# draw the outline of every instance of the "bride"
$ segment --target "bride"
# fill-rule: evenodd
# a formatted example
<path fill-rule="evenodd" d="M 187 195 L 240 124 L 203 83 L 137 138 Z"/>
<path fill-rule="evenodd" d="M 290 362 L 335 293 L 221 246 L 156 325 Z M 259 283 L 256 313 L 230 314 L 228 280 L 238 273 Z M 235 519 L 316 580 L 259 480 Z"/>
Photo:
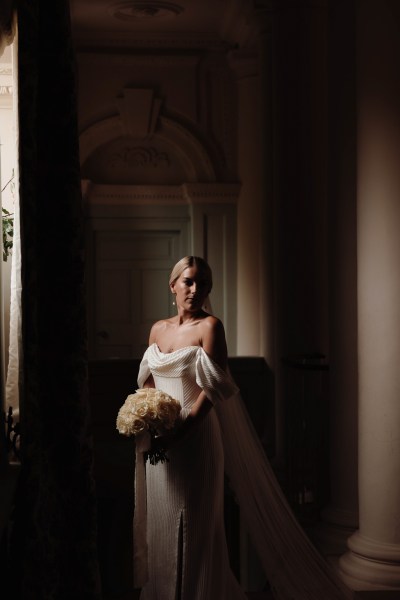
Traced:
<path fill-rule="evenodd" d="M 138 379 L 139 387 L 156 387 L 177 399 L 182 405 L 180 423 L 173 432 L 155 439 L 156 449 L 166 449 L 169 461 L 145 466 L 139 440 L 136 447 L 136 479 L 135 484 L 134 549 L 136 585 L 142 587 L 141 600 L 245 600 L 246 596 L 230 569 L 224 529 L 223 501 L 225 468 L 275 597 L 284 600 L 338 600 L 351 597 L 350 593 L 308 540 L 293 516 L 277 483 L 241 401 L 237 388 L 227 371 L 227 350 L 223 325 L 220 320 L 206 312 L 205 303 L 212 287 L 212 274 L 209 265 L 200 257 L 188 256 L 180 260 L 173 269 L 170 278 L 170 289 L 175 298 L 177 316 L 154 323 L 150 333 L 149 346 L 142 359 Z"/>

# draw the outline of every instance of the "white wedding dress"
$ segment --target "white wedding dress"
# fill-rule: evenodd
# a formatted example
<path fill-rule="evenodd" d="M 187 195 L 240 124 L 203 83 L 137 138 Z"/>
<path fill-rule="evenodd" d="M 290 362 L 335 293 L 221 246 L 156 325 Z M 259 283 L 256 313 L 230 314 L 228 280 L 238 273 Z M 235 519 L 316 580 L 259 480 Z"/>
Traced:
<path fill-rule="evenodd" d="M 169 462 L 146 466 L 147 501 L 148 581 L 142 591 L 141 600 L 245 600 L 245 596 L 230 570 L 225 536 L 223 508 L 224 500 L 224 460 L 220 428 L 216 412 L 212 409 L 198 427 L 168 452 Z M 141 365 L 138 382 L 141 388 L 151 371 L 157 387 L 181 402 L 183 415 L 188 413 L 210 374 L 203 372 L 207 365 L 201 365 L 206 353 L 198 347 L 188 347 L 169 354 L 162 354 L 155 344 L 146 351 Z M 207 396 L 214 402 L 223 402 L 236 391 L 233 383 L 227 382 L 222 386 L 213 386 L 213 394 Z"/>
<path fill-rule="evenodd" d="M 136 583 L 142 587 L 140 600 L 245 600 L 246 596 L 233 575 L 229 565 L 223 517 L 224 467 L 228 475 L 247 525 L 276 598 L 283 600 L 342 600 L 353 596 L 312 545 L 295 519 L 274 476 L 239 396 L 237 388 L 232 379 L 199 346 L 189 346 L 168 354 L 162 353 L 154 343 L 146 351 L 140 366 L 138 384 L 142 388 L 149 375 L 153 375 L 156 387 L 174 397 L 181 403 L 183 419 L 188 414 L 200 391 L 204 390 L 214 407 L 196 429 L 168 451 L 169 462 L 144 466 L 140 443 L 136 449 L 136 473 L 134 530 Z"/>

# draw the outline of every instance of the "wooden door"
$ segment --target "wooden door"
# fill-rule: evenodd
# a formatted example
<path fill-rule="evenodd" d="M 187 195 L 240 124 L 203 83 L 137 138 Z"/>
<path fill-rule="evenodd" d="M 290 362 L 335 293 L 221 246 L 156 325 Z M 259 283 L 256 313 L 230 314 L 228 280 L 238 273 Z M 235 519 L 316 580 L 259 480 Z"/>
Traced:
<path fill-rule="evenodd" d="M 174 312 L 168 282 L 171 268 L 186 251 L 181 228 L 147 229 L 137 229 L 135 220 L 119 220 L 111 219 L 94 225 L 91 253 L 91 274 L 88 281 L 92 292 L 89 296 L 89 353 L 91 359 L 124 359 L 141 357 L 148 343 L 148 338 L 151 326 L 157 320 L 171 316 Z"/>

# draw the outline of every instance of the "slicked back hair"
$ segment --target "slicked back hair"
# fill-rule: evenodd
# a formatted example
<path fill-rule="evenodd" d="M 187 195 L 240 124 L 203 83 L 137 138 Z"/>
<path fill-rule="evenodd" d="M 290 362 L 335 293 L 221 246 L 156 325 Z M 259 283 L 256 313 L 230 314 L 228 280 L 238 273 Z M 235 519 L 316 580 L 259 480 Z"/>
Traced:
<path fill-rule="evenodd" d="M 208 294 L 211 290 L 213 285 L 212 278 L 212 272 L 210 267 L 206 261 L 203 258 L 195 256 L 185 256 L 176 263 L 171 272 L 169 280 L 170 285 L 174 283 L 178 279 L 185 269 L 195 266 L 204 276 L 209 286 Z"/>

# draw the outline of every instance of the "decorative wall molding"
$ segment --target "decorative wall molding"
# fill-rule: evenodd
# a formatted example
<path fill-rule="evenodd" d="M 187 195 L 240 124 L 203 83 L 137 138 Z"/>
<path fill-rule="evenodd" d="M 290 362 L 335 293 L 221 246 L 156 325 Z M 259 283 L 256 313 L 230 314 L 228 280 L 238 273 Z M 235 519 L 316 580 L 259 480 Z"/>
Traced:
<path fill-rule="evenodd" d="M 119 116 L 113 116 L 101 120 L 90 126 L 80 134 L 79 140 L 80 144 L 80 154 L 81 164 L 83 164 L 95 150 L 104 144 L 112 140 L 125 136 L 126 132 L 124 124 L 122 120 Z"/>
<path fill-rule="evenodd" d="M 139 54 L 100 52 L 94 52 L 90 50 L 86 52 L 82 50 L 79 54 L 79 63 L 83 65 L 99 65 L 101 68 L 105 63 L 109 66 L 115 65 L 119 68 L 125 66 L 132 68 L 142 66 L 157 67 L 196 68 L 201 58 L 199 52 L 194 52 L 183 55 L 179 55 L 171 53 L 167 54 L 153 54 L 147 53 Z"/>
<path fill-rule="evenodd" d="M 165 204 L 169 205 L 184 204 L 188 204 L 183 192 L 182 186 L 156 186 L 146 185 L 142 186 L 128 185 L 106 185 L 92 184 L 89 188 L 85 198 L 88 205 L 107 205 L 111 206 L 132 205 L 161 205 Z"/>
<path fill-rule="evenodd" d="M 189 204 L 237 204 L 238 199 L 241 187 L 241 183 L 214 183 L 210 184 L 196 183 L 185 183 L 182 187 L 184 195 L 186 198 Z"/>
<path fill-rule="evenodd" d="M 167 153 L 158 151 L 157 148 L 151 147 L 147 148 L 142 146 L 126 146 L 119 152 L 110 157 L 111 166 L 118 166 L 121 162 L 125 167 L 136 168 L 146 166 L 151 166 L 155 168 L 161 165 L 169 167 L 170 163 L 170 159 Z"/>
<path fill-rule="evenodd" d="M 195 135 L 182 125 L 173 119 L 165 117 L 160 117 L 160 122 L 161 126 L 158 132 L 159 137 L 167 141 L 174 146 L 178 155 L 180 155 L 182 162 L 186 163 L 188 168 L 187 172 L 189 181 L 215 181 L 216 177 L 215 170 L 210 157 L 206 149 L 199 139 Z"/>
<path fill-rule="evenodd" d="M 83 54 L 87 52 L 92 53 L 93 49 L 97 49 L 101 52 L 107 49 L 120 49 L 124 51 L 128 49 L 169 49 L 202 50 L 207 49 L 211 51 L 219 51 L 224 52 L 231 48 L 231 44 L 213 34 L 190 32 L 191 31 L 177 32 L 135 32 L 134 36 L 129 32 L 121 32 L 112 34 L 104 31 L 80 30 L 75 34 L 75 41 L 79 52 Z"/>
<path fill-rule="evenodd" d="M 105 205 L 111 206 L 134 205 L 197 205 L 203 204 L 210 205 L 224 205 L 228 204 L 236 205 L 241 185 L 236 183 L 222 183 L 198 184 L 184 183 L 180 186 L 158 185 L 108 185 L 94 184 L 84 180 L 85 192 L 85 200 L 88 205 L 96 206 Z"/>
<path fill-rule="evenodd" d="M 155 147 L 158 139 L 162 140 L 170 149 L 171 157 L 175 156 L 182 166 L 186 174 L 186 180 L 194 182 L 199 181 L 211 182 L 216 180 L 215 170 L 207 151 L 203 145 L 190 131 L 174 120 L 164 117 L 159 117 L 159 126 L 152 139 Z M 83 165 L 96 149 L 109 142 L 128 135 L 123 122 L 118 115 L 101 120 L 88 128 L 80 134 L 80 148 L 81 164 Z"/>
<path fill-rule="evenodd" d="M 156 127 L 162 100 L 155 97 L 154 90 L 150 89 L 125 88 L 122 93 L 116 100 L 120 115 L 127 133 L 139 138 L 150 136 L 154 133 Z"/>

